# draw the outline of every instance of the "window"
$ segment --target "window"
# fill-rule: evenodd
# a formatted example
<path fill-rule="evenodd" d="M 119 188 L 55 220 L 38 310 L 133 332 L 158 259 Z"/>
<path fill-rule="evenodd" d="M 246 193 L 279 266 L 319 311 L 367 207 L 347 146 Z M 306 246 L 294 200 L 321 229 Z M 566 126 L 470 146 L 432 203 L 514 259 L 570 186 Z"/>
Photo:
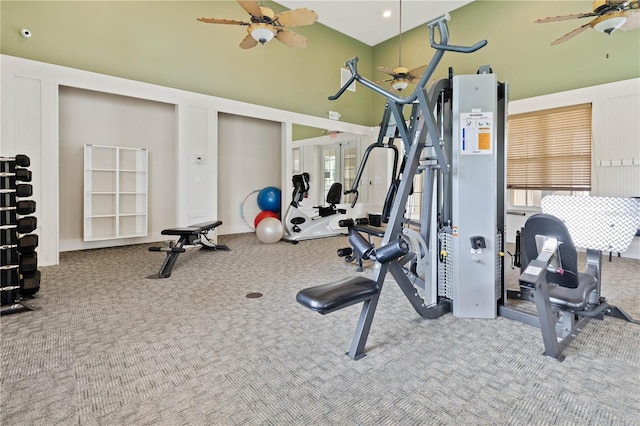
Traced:
<path fill-rule="evenodd" d="M 352 187 L 357 173 L 360 159 L 358 155 L 358 148 L 357 141 L 347 141 L 322 148 L 322 165 L 323 182 L 322 186 L 323 196 L 321 203 L 325 201 L 331 185 L 335 182 L 340 182 L 343 186 L 343 191 Z M 342 197 L 342 203 L 351 203 L 355 195 L 349 194 Z M 366 193 L 362 193 L 359 198 L 359 202 L 366 202 Z"/>
<path fill-rule="evenodd" d="M 293 148 L 292 151 L 292 170 L 293 174 L 298 174 L 302 173 L 302 153 L 300 148 Z"/>
<path fill-rule="evenodd" d="M 591 188 L 591 103 L 513 115 L 509 116 L 507 154 L 507 186 L 512 206 L 539 206 L 541 197 L 551 194 L 587 195 Z"/>

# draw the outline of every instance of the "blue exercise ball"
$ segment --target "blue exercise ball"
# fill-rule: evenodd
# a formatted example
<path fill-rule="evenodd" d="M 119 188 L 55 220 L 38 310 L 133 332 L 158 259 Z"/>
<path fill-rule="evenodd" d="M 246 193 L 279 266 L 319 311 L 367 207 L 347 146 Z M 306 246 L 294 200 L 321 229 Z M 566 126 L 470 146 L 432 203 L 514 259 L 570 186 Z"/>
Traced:
<path fill-rule="evenodd" d="M 281 192 L 278 188 L 270 186 L 262 189 L 258 194 L 257 201 L 259 208 L 264 211 L 279 212 L 281 208 Z"/>

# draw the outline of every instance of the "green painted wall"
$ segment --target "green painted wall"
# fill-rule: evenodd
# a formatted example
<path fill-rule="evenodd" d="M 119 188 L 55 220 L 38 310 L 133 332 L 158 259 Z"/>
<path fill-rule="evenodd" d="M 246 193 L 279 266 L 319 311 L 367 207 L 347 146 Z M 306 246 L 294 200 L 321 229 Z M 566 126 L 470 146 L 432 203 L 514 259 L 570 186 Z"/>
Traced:
<path fill-rule="evenodd" d="M 384 99 L 359 86 L 356 93 L 347 92 L 337 102 L 326 99 L 339 88 L 339 69 L 348 58 L 359 56 L 358 70 L 365 76 L 376 80 L 385 78 L 374 66 L 398 66 L 397 38 L 387 41 L 372 48 L 319 24 L 294 29 L 309 39 L 311 47 L 301 50 L 291 49 L 275 41 L 249 50 L 241 50 L 238 45 L 246 33 L 244 27 L 204 24 L 194 19 L 201 16 L 246 20 L 247 15 L 235 1 L 3 1 L 1 5 L 1 36 L 0 51 L 5 54 L 61 65 L 323 117 L 331 110 L 341 112 L 341 120 L 366 125 L 377 125 Z M 457 74 L 474 73 L 479 65 L 490 64 L 501 80 L 507 80 L 510 85 L 510 99 L 514 100 L 636 77 L 640 77 L 640 30 L 604 35 L 590 29 L 561 45 L 549 46 L 554 39 L 589 21 L 585 19 L 534 25 L 535 18 L 590 11 L 593 3 L 589 0 L 553 1 L 476 1 L 451 13 L 450 40 L 453 44 L 470 45 L 483 38 L 488 40 L 488 46 L 470 55 L 451 53 L 446 54 L 434 78 L 444 77 L 450 65 Z M 433 53 L 428 44 L 428 31 L 424 25 L 403 34 L 403 65 L 412 68 L 427 63 Z M 20 28 L 29 28 L 34 36 L 27 40 L 18 35 Z M 267 2 L 277 12 L 284 10 L 280 5 Z"/>
<path fill-rule="evenodd" d="M 371 69 L 372 48 L 319 24 L 293 30 L 309 39 L 309 47 L 305 49 L 292 49 L 274 40 L 264 46 L 244 50 L 237 47 L 246 34 L 246 27 L 207 24 L 196 21 L 197 16 L 247 20 L 248 14 L 234 1 L 1 1 L 1 52 L 5 54 L 171 87 L 317 116 L 328 117 L 328 110 L 340 111 L 343 121 L 369 125 L 373 95 L 365 90 L 347 94 L 336 102 L 326 99 L 340 88 L 340 68 L 346 60 L 357 54 L 361 58 L 363 69 Z M 32 38 L 24 39 L 19 34 L 20 28 L 28 28 L 33 34 Z M 275 3 L 265 2 L 277 13 L 286 10 Z"/>
<path fill-rule="evenodd" d="M 553 23 L 537 24 L 533 21 L 539 18 L 592 11 L 592 1 L 493 1 L 477 0 L 472 3 L 452 12 L 449 27 L 451 44 L 470 45 L 484 38 L 489 42 L 486 47 L 472 54 L 446 53 L 435 75 L 437 79 L 446 77 L 449 65 L 453 67 L 455 74 L 475 73 L 479 65 L 489 64 L 502 81 L 507 80 L 510 86 L 510 100 L 514 100 L 611 82 L 640 77 L 640 29 L 626 32 L 618 31 L 609 36 L 598 32 L 590 28 L 570 40 L 552 47 L 551 42 L 577 27 L 589 22 L 588 18 Z M 402 54 L 404 65 L 411 69 L 429 62 L 433 50 L 429 47 L 428 28 L 424 25 L 402 34 Z M 396 67 L 398 59 L 398 37 L 375 46 L 373 58 L 374 68 L 379 65 Z M 372 72 L 375 79 L 381 79 L 386 75 L 376 70 Z M 383 105 L 383 101 L 376 101 L 379 105 Z"/>

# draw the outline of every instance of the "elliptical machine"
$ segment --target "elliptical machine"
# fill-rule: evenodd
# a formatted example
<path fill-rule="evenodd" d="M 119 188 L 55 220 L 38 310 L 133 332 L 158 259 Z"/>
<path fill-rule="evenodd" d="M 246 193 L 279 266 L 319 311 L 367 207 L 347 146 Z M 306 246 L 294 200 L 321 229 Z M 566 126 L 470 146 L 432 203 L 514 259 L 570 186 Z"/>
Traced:
<path fill-rule="evenodd" d="M 310 217 L 300 209 L 300 204 L 307 195 L 310 188 L 309 183 L 310 177 L 308 173 L 304 173 L 293 176 L 292 181 L 294 188 L 292 200 L 283 218 L 282 222 L 285 227 L 285 235 L 283 239 L 295 244 L 303 240 L 335 236 L 343 234 L 344 230 L 337 226 L 338 221 L 346 218 L 346 209 L 337 208 L 335 205 L 340 203 L 342 194 L 342 184 L 338 183 L 333 183 L 327 195 L 326 201 L 329 206 L 314 206 L 314 209 L 318 209 L 318 215 Z M 332 221 L 337 224 L 332 226 Z"/>

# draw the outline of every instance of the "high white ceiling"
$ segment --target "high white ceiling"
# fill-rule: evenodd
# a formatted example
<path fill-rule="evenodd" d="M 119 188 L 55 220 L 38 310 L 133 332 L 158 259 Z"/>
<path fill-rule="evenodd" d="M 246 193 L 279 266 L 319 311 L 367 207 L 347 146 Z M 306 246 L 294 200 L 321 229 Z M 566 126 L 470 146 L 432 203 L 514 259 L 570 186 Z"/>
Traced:
<path fill-rule="evenodd" d="M 369 45 L 373 46 L 398 35 L 400 26 L 398 16 L 399 12 L 400 0 L 277 0 L 276 2 L 289 9 L 305 7 L 316 11 L 319 16 L 318 22 L 324 25 Z M 402 32 L 409 30 L 469 3 L 474 0 L 402 0 Z M 383 17 L 383 12 L 387 10 L 391 11 L 391 16 L 387 18 Z"/>

